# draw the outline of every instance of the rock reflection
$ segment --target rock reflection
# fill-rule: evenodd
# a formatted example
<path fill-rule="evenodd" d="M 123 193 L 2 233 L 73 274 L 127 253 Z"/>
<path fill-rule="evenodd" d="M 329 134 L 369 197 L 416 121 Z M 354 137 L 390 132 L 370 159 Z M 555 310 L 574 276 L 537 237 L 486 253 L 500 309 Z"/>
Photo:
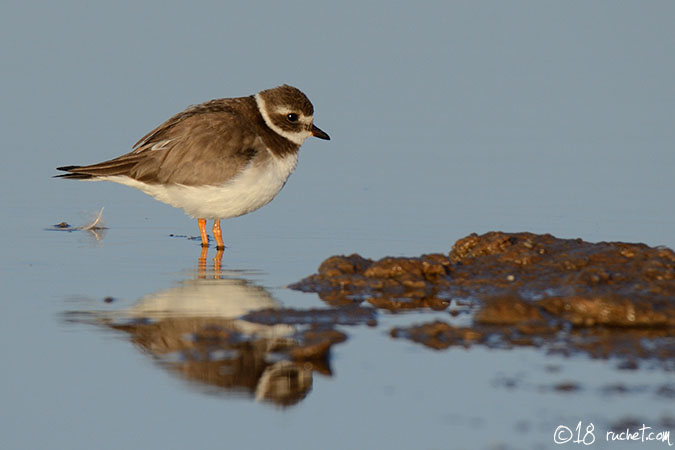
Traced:
<path fill-rule="evenodd" d="M 68 321 L 91 323 L 126 333 L 132 342 L 161 366 L 213 394 L 224 393 L 247 396 L 282 406 L 288 406 L 298 403 L 311 391 L 314 371 L 330 376 L 329 355 L 331 345 L 346 340 L 345 334 L 332 328 L 334 322 L 324 325 L 294 310 L 280 309 L 280 304 L 265 288 L 243 278 L 244 272 L 226 272 L 221 270 L 222 252 L 218 252 L 212 263 L 207 262 L 205 249 L 199 259 L 197 277 L 180 282 L 177 286 L 155 292 L 141 298 L 131 307 L 114 311 L 72 312 L 68 314 Z M 262 312 L 262 318 L 256 322 L 252 314 Z"/>

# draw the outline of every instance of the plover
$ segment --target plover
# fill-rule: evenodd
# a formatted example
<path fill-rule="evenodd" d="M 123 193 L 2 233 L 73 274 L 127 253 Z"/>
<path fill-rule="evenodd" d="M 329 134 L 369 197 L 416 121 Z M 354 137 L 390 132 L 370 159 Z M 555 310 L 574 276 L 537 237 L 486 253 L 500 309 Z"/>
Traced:
<path fill-rule="evenodd" d="M 206 219 L 213 219 L 213 234 L 219 250 L 224 248 L 219 220 L 248 214 L 269 203 L 281 190 L 297 164 L 299 148 L 308 137 L 313 136 L 327 140 L 331 138 L 313 123 L 313 106 L 305 94 L 295 87 L 283 85 L 246 97 L 218 99 L 190 107 L 175 115 L 141 138 L 133 147 L 131 152 L 108 161 L 86 166 L 65 166 L 56 168 L 69 173 L 56 176 L 69 179 L 110 181 L 134 187 L 165 203 L 184 210 L 186 214 L 198 219 L 202 246 L 208 246 Z"/>

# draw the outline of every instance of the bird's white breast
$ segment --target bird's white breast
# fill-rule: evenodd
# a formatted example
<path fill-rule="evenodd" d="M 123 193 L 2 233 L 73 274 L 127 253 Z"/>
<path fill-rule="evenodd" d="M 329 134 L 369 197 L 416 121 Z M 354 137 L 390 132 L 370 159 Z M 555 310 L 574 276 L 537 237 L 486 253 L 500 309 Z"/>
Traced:
<path fill-rule="evenodd" d="M 276 157 L 270 152 L 271 157 L 261 162 L 252 161 L 248 166 L 232 179 L 221 185 L 189 186 L 177 184 L 170 185 L 152 184 L 143 183 L 125 176 L 106 177 L 104 179 L 136 188 L 152 196 L 160 201 L 182 209 L 189 215 L 196 218 L 215 219 L 221 219 L 239 216 L 256 210 L 270 202 L 280 191 L 297 165 L 298 153 L 294 152 L 284 157 Z"/>

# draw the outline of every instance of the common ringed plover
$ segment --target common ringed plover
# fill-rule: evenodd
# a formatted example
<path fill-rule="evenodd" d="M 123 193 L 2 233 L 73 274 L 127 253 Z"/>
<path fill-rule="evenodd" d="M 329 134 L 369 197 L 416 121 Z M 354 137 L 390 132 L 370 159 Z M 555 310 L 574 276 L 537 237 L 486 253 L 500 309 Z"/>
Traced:
<path fill-rule="evenodd" d="M 295 87 L 283 85 L 246 97 L 218 99 L 190 107 L 167 120 L 138 141 L 131 152 L 108 161 L 86 166 L 65 166 L 56 168 L 69 173 L 56 176 L 69 179 L 110 181 L 134 187 L 162 202 L 182 209 L 189 215 L 198 219 L 202 246 L 207 247 L 206 219 L 213 219 L 213 234 L 219 250 L 224 248 L 220 224 L 220 220 L 250 213 L 269 203 L 281 190 L 296 166 L 300 147 L 310 135 L 329 141 L 329 135 L 313 124 L 313 106 L 305 94 Z"/>

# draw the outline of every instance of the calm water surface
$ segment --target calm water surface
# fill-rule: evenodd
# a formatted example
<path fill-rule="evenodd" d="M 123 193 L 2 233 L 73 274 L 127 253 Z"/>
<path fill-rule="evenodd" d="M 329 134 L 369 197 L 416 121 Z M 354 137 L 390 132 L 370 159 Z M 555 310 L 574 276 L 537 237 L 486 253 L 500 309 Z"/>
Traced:
<path fill-rule="evenodd" d="M 370 258 L 449 251 L 454 241 L 470 233 L 495 230 L 545 233 L 594 241 L 619 240 L 675 247 L 675 159 L 672 120 L 675 116 L 673 4 L 617 5 L 609 11 L 600 5 L 554 6 L 528 2 L 377 7 L 284 5 L 253 9 L 249 6 L 210 4 L 201 7 L 145 5 L 92 6 L 88 11 L 68 2 L 42 5 L 39 17 L 28 6 L 10 5 L 0 21 L 3 45 L 2 178 L 0 351 L 4 362 L 0 377 L 0 447 L 10 449 L 215 448 L 552 448 L 556 427 L 594 424 L 597 440 L 590 448 L 621 448 L 604 442 L 605 430 L 622 421 L 674 431 L 673 374 L 646 365 L 637 370 L 618 370 L 616 362 L 546 355 L 536 349 L 494 350 L 479 348 L 435 351 L 389 336 L 391 327 L 438 319 L 456 321 L 446 313 L 378 314 L 378 326 L 339 326 L 349 339 L 334 346 L 328 370 L 313 373 L 310 387 L 289 407 L 262 400 L 255 389 L 227 388 L 171 368 L 177 357 L 140 344 L 138 336 L 103 325 L 100 319 L 124 321 L 143 308 L 180 318 L 193 314 L 234 317 L 252 306 L 326 308 L 320 298 L 283 287 L 313 272 L 328 255 L 357 253 Z M 297 171 L 276 200 L 256 213 L 222 223 L 228 249 L 223 256 L 219 282 L 213 282 L 213 249 L 204 272 L 199 269 L 200 250 L 195 221 L 137 191 L 113 184 L 68 182 L 49 178 L 57 165 L 94 162 L 123 153 L 145 132 L 185 106 L 214 97 L 245 95 L 286 81 L 305 90 L 315 104 L 317 122 L 334 140 L 306 142 Z M 99 237 L 83 231 L 53 231 L 56 222 L 84 225 L 103 206 L 106 231 Z M 630 443 L 625 448 L 667 448 L 662 444 Z M 225 307 L 216 301 L 224 293 L 238 301 Z M 554 389 L 563 382 L 580 387 L 572 392 Z M 263 330 L 281 335 L 288 330 Z"/>

